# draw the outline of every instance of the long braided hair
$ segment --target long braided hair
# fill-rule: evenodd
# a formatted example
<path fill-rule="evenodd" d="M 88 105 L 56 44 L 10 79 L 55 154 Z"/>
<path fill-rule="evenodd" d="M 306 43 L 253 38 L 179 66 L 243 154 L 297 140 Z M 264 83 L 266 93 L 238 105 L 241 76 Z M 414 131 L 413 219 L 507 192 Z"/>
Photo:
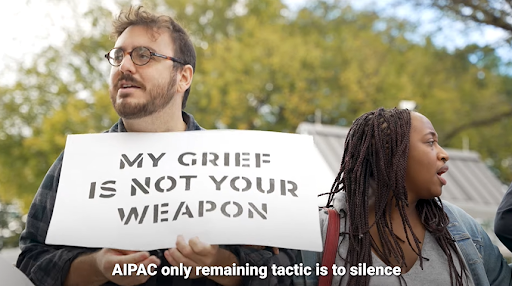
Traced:
<path fill-rule="evenodd" d="M 405 109 L 378 109 L 364 114 L 355 120 L 346 138 L 343 157 L 340 169 L 330 192 L 327 205 L 332 206 L 335 194 L 341 191 L 346 192 L 347 216 L 349 224 L 348 232 L 342 234 L 350 240 L 345 262 L 345 267 L 362 263 L 373 266 L 371 253 L 373 248 L 385 264 L 392 265 L 391 259 L 401 267 L 405 266 L 405 255 L 397 237 L 394 233 L 388 204 L 393 201 L 393 207 L 397 208 L 402 220 L 407 242 L 419 257 L 421 267 L 423 267 L 423 258 L 419 239 L 415 234 L 406 213 L 408 205 L 408 195 L 405 185 L 411 126 L 411 112 Z M 449 220 L 441 204 L 441 199 L 437 198 L 417 201 L 416 208 L 425 228 L 432 233 L 448 260 L 451 286 L 463 286 L 463 276 L 468 274 L 463 260 L 447 227 Z M 369 215 L 369 201 L 374 198 L 375 216 L 375 224 L 379 238 L 372 238 L 370 234 Z M 352 276 L 348 276 L 347 286 L 369 286 L 370 276 Z M 454 254 L 462 271 L 458 273 L 454 261 Z M 381 247 L 379 248 L 373 239 L 380 239 Z M 406 283 L 402 276 L 399 284 Z"/>

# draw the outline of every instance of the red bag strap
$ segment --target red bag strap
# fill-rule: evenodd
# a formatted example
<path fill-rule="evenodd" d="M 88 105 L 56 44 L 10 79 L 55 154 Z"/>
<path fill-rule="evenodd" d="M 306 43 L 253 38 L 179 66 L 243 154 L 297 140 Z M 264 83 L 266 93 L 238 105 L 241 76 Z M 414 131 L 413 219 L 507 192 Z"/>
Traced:
<path fill-rule="evenodd" d="M 338 246 L 340 227 L 340 223 L 339 214 L 336 210 L 332 209 L 327 209 L 328 213 L 328 223 L 327 228 L 326 239 L 323 254 L 322 262 L 322 266 L 326 266 L 328 269 L 328 276 L 320 276 L 319 281 L 319 286 L 330 286 L 333 278 L 332 265 L 334 265 L 337 252 Z"/>

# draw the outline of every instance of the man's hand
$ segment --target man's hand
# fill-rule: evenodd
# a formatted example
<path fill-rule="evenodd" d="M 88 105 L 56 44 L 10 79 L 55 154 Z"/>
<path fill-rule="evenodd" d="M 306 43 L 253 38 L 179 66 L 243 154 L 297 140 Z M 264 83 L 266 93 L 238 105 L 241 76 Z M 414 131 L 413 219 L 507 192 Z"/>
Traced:
<path fill-rule="evenodd" d="M 148 275 L 142 275 L 136 276 L 134 273 L 130 276 L 124 276 L 116 275 L 112 276 L 112 273 L 116 264 L 120 264 L 121 265 L 130 263 L 139 265 L 143 264 L 147 270 L 148 264 L 152 264 L 160 265 L 160 260 L 154 256 L 150 256 L 149 252 L 141 252 L 120 250 L 108 249 L 103 249 L 95 254 L 95 260 L 98 268 L 108 281 L 111 281 L 119 285 L 127 286 L 143 284 L 151 277 Z"/>
<path fill-rule="evenodd" d="M 159 265 L 161 261 L 154 256 L 150 256 L 148 252 L 141 252 L 107 249 L 103 249 L 93 253 L 80 256 L 73 261 L 64 283 L 64 286 L 93 286 L 102 285 L 109 281 L 115 282 L 116 284 L 125 286 L 138 285 L 147 281 L 150 276 L 119 276 L 121 275 L 111 276 L 116 264 L 122 265 L 127 263 L 142 264 L 146 267 L 152 263 Z"/>
<path fill-rule="evenodd" d="M 171 265 L 178 266 L 181 262 L 185 266 L 189 266 L 193 267 L 192 272 L 189 277 L 192 279 L 200 277 L 196 273 L 195 266 L 208 266 L 217 265 L 219 249 L 218 245 L 212 245 L 201 242 L 197 237 L 191 238 L 187 244 L 183 236 L 179 235 L 176 242 L 176 248 L 169 249 L 164 252 L 165 257 Z"/>

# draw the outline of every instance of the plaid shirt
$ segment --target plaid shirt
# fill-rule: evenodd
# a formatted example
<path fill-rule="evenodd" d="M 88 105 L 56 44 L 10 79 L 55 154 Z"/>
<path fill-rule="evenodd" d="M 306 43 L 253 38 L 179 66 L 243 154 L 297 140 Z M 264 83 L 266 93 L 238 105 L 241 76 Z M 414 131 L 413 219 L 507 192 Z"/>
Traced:
<path fill-rule="evenodd" d="M 45 241 L 55 202 L 62 164 L 63 153 L 61 153 L 44 178 L 31 205 L 28 215 L 25 229 L 21 235 L 20 240 L 21 253 L 18 258 L 16 266 L 29 277 L 36 286 L 46 286 L 63 285 L 69 271 L 72 262 L 79 256 L 96 251 L 100 249 L 65 246 L 46 245 Z M 271 275 L 270 265 L 274 264 L 286 266 L 293 264 L 297 251 L 281 249 L 279 254 L 275 255 L 269 250 L 259 250 L 238 245 L 219 246 L 230 251 L 238 258 L 239 265 L 243 265 L 268 266 L 267 278 L 262 280 L 257 277 L 243 277 L 243 285 L 257 286 L 272 285 L 292 285 L 292 277 L 275 277 Z M 190 279 L 186 280 L 179 276 L 162 276 L 158 268 L 156 276 L 150 278 L 144 285 L 151 286 L 163 285 L 206 286 L 221 285 L 207 278 Z M 186 131 L 203 130 L 190 114 L 183 112 L 183 119 L 187 126 Z M 106 132 L 127 132 L 121 119 Z M 170 266 L 163 256 L 163 250 L 156 250 L 151 252 L 159 257 L 162 262 L 161 266 Z M 104 285 L 117 285 L 110 282 Z"/>

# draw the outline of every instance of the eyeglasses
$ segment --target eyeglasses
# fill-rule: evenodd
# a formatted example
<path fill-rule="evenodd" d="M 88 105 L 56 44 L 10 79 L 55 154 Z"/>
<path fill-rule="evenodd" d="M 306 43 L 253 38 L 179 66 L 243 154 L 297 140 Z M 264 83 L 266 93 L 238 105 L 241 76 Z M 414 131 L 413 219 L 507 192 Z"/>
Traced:
<path fill-rule="evenodd" d="M 105 54 L 105 58 L 108 60 L 111 65 L 117 67 L 121 65 L 123 59 L 125 54 L 129 54 L 134 64 L 140 66 L 146 65 L 151 59 L 152 56 L 158 57 L 172 61 L 183 65 L 187 65 L 186 63 L 178 59 L 160 54 L 152 52 L 146 47 L 136 47 L 130 52 L 124 52 L 121 48 L 116 48 L 112 49 L 109 53 Z"/>

